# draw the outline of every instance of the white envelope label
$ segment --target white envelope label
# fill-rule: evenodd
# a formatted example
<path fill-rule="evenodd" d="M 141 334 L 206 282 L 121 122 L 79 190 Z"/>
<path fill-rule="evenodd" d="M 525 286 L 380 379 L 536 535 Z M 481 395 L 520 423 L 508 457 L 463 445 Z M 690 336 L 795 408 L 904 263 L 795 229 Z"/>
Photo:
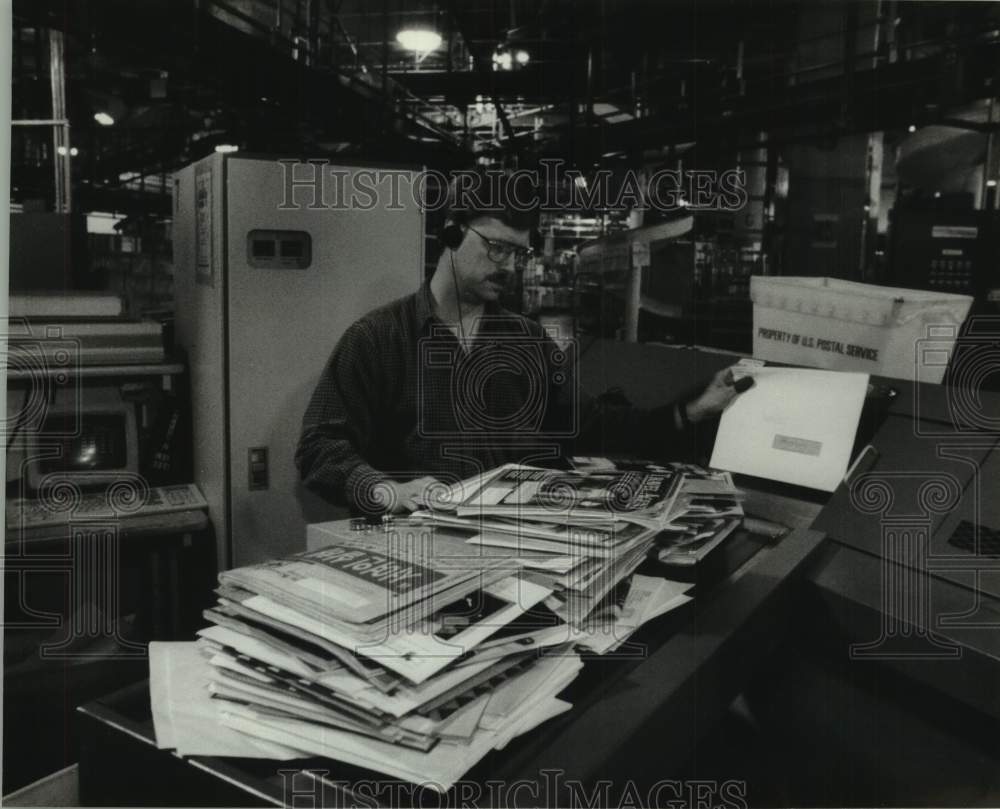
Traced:
<path fill-rule="evenodd" d="M 804 455 L 819 456 L 822 449 L 822 443 L 815 441 L 776 434 L 772 443 L 772 447 L 776 449 L 799 453 Z"/>

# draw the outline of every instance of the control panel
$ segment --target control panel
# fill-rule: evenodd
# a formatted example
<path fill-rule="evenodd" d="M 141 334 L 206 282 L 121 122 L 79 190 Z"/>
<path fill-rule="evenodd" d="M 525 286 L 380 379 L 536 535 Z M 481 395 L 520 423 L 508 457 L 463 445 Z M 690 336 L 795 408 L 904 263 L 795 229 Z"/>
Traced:
<path fill-rule="evenodd" d="M 941 258 L 931 259 L 927 281 L 928 286 L 936 290 L 967 294 L 973 287 L 973 273 L 974 263 L 971 258 L 964 257 L 963 251 L 956 249 L 943 249 Z"/>
<path fill-rule="evenodd" d="M 891 215 L 890 238 L 890 282 L 901 287 L 931 290 L 937 292 L 985 297 L 991 282 L 992 269 L 1000 259 L 1000 220 L 995 212 L 981 211 L 894 210 Z"/>
<path fill-rule="evenodd" d="M 308 268 L 312 262 L 312 242 L 310 234 L 304 231 L 286 230 L 255 229 L 248 232 L 246 243 L 247 247 L 247 262 L 249 266 L 262 269 L 285 269 L 300 270 Z"/>

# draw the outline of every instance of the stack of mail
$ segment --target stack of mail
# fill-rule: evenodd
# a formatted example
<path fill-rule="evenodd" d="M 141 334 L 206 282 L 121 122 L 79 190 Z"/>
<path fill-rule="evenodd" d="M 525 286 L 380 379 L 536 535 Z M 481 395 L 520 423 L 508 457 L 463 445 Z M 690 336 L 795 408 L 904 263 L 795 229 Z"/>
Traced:
<path fill-rule="evenodd" d="M 507 556 L 471 552 L 463 539 L 419 528 L 351 530 L 340 522 L 309 527 L 330 543 L 319 550 L 221 573 L 217 605 L 204 613 L 212 625 L 199 632 L 198 648 L 207 664 L 203 687 L 212 695 L 218 725 L 267 749 L 328 757 L 417 783 L 430 782 L 447 788 L 492 749 L 505 745 L 512 737 L 571 707 L 556 697 L 581 669 L 569 628 L 554 621 L 542 629 L 529 616 L 551 593 L 551 589 L 524 576 Z M 160 707 L 156 732 L 177 726 L 176 711 Z M 158 676 L 169 679 L 172 669 L 168 664 Z"/>
<path fill-rule="evenodd" d="M 645 576 L 637 573 L 620 584 L 612 598 L 607 598 L 590 615 L 576 640 L 577 645 L 597 654 L 604 654 L 617 651 L 638 628 L 649 621 L 683 605 L 692 599 L 686 592 L 694 585 L 669 580 L 656 576 Z"/>
<path fill-rule="evenodd" d="M 605 628 L 616 622 L 611 606 L 628 590 L 631 577 L 648 557 L 664 530 L 672 541 L 681 542 L 692 528 L 684 519 L 701 517 L 696 487 L 681 502 L 687 472 L 681 468 L 639 463 L 617 466 L 603 459 L 588 459 L 585 467 L 567 471 L 507 465 L 453 487 L 413 517 L 432 525 L 467 532 L 467 543 L 489 553 L 505 552 L 524 567 L 525 574 L 554 591 L 544 603 L 556 616 L 580 633 L 576 643 L 595 652 L 609 651 L 616 645 L 606 639 L 593 644 L 595 621 Z M 640 623 L 655 616 L 630 608 L 630 614 Z M 628 624 L 622 623 L 614 633 L 617 638 Z M 680 604 L 669 597 L 670 608 Z"/>
<path fill-rule="evenodd" d="M 732 477 L 728 472 L 706 470 L 690 465 L 676 466 L 683 471 L 684 478 L 678 495 L 673 504 L 669 524 L 657 538 L 658 557 L 661 562 L 673 565 L 693 565 L 702 560 L 741 525 L 744 517 L 742 503 L 744 495 L 734 484 Z"/>

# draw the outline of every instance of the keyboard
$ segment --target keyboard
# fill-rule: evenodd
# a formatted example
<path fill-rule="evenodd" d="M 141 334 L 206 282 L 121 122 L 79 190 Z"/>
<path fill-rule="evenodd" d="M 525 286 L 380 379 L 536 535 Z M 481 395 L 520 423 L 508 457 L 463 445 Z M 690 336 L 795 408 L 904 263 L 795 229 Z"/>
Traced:
<path fill-rule="evenodd" d="M 132 518 L 195 509 L 207 509 L 208 504 L 195 484 L 183 484 L 150 488 L 144 502 L 110 502 L 106 492 L 87 493 L 66 503 L 27 498 L 10 499 L 6 505 L 6 524 L 8 528 L 20 527 L 26 529 L 46 526 L 73 521 Z"/>
<path fill-rule="evenodd" d="M 971 553 L 976 553 L 976 525 L 972 522 L 963 520 L 957 525 L 948 541 L 951 545 Z M 980 524 L 978 528 L 978 556 L 1000 557 L 1000 531 L 991 529 Z"/>

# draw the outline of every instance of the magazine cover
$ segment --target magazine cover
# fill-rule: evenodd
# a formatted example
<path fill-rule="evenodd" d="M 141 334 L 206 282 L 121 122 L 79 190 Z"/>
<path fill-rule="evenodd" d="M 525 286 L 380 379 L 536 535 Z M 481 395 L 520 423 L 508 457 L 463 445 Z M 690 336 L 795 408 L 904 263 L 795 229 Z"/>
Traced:
<path fill-rule="evenodd" d="M 473 555 L 461 541 L 453 549 L 445 537 L 433 537 L 426 531 L 368 531 L 353 534 L 332 529 L 325 534 L 332 544 L 315 550 L 224 572 L 219 576 L 222 585 L 235 585 L 305 611 L 314 617 L 368 629 L 376 628 L 380 620 L 409 606 L 427 602 L 429 611 L 507 575 L 500 569 L 504 560 Z"/>
<path fill-rule="evenodd" d="M 499 468 L 495 474 L 485 476 L 480 484 L 471 487 L 457 504 L 456 511 L 461 516 L 477 514 L 511 516 L 532 519 L 568 517 L 570 522 L 590 521 L 611 522 L 622 520 L 654 520 L 668 512 L 684 475 L 660 467 L 644 470 L 583 472 L 575 470 L 552 470 L 512 465 Z"/>

